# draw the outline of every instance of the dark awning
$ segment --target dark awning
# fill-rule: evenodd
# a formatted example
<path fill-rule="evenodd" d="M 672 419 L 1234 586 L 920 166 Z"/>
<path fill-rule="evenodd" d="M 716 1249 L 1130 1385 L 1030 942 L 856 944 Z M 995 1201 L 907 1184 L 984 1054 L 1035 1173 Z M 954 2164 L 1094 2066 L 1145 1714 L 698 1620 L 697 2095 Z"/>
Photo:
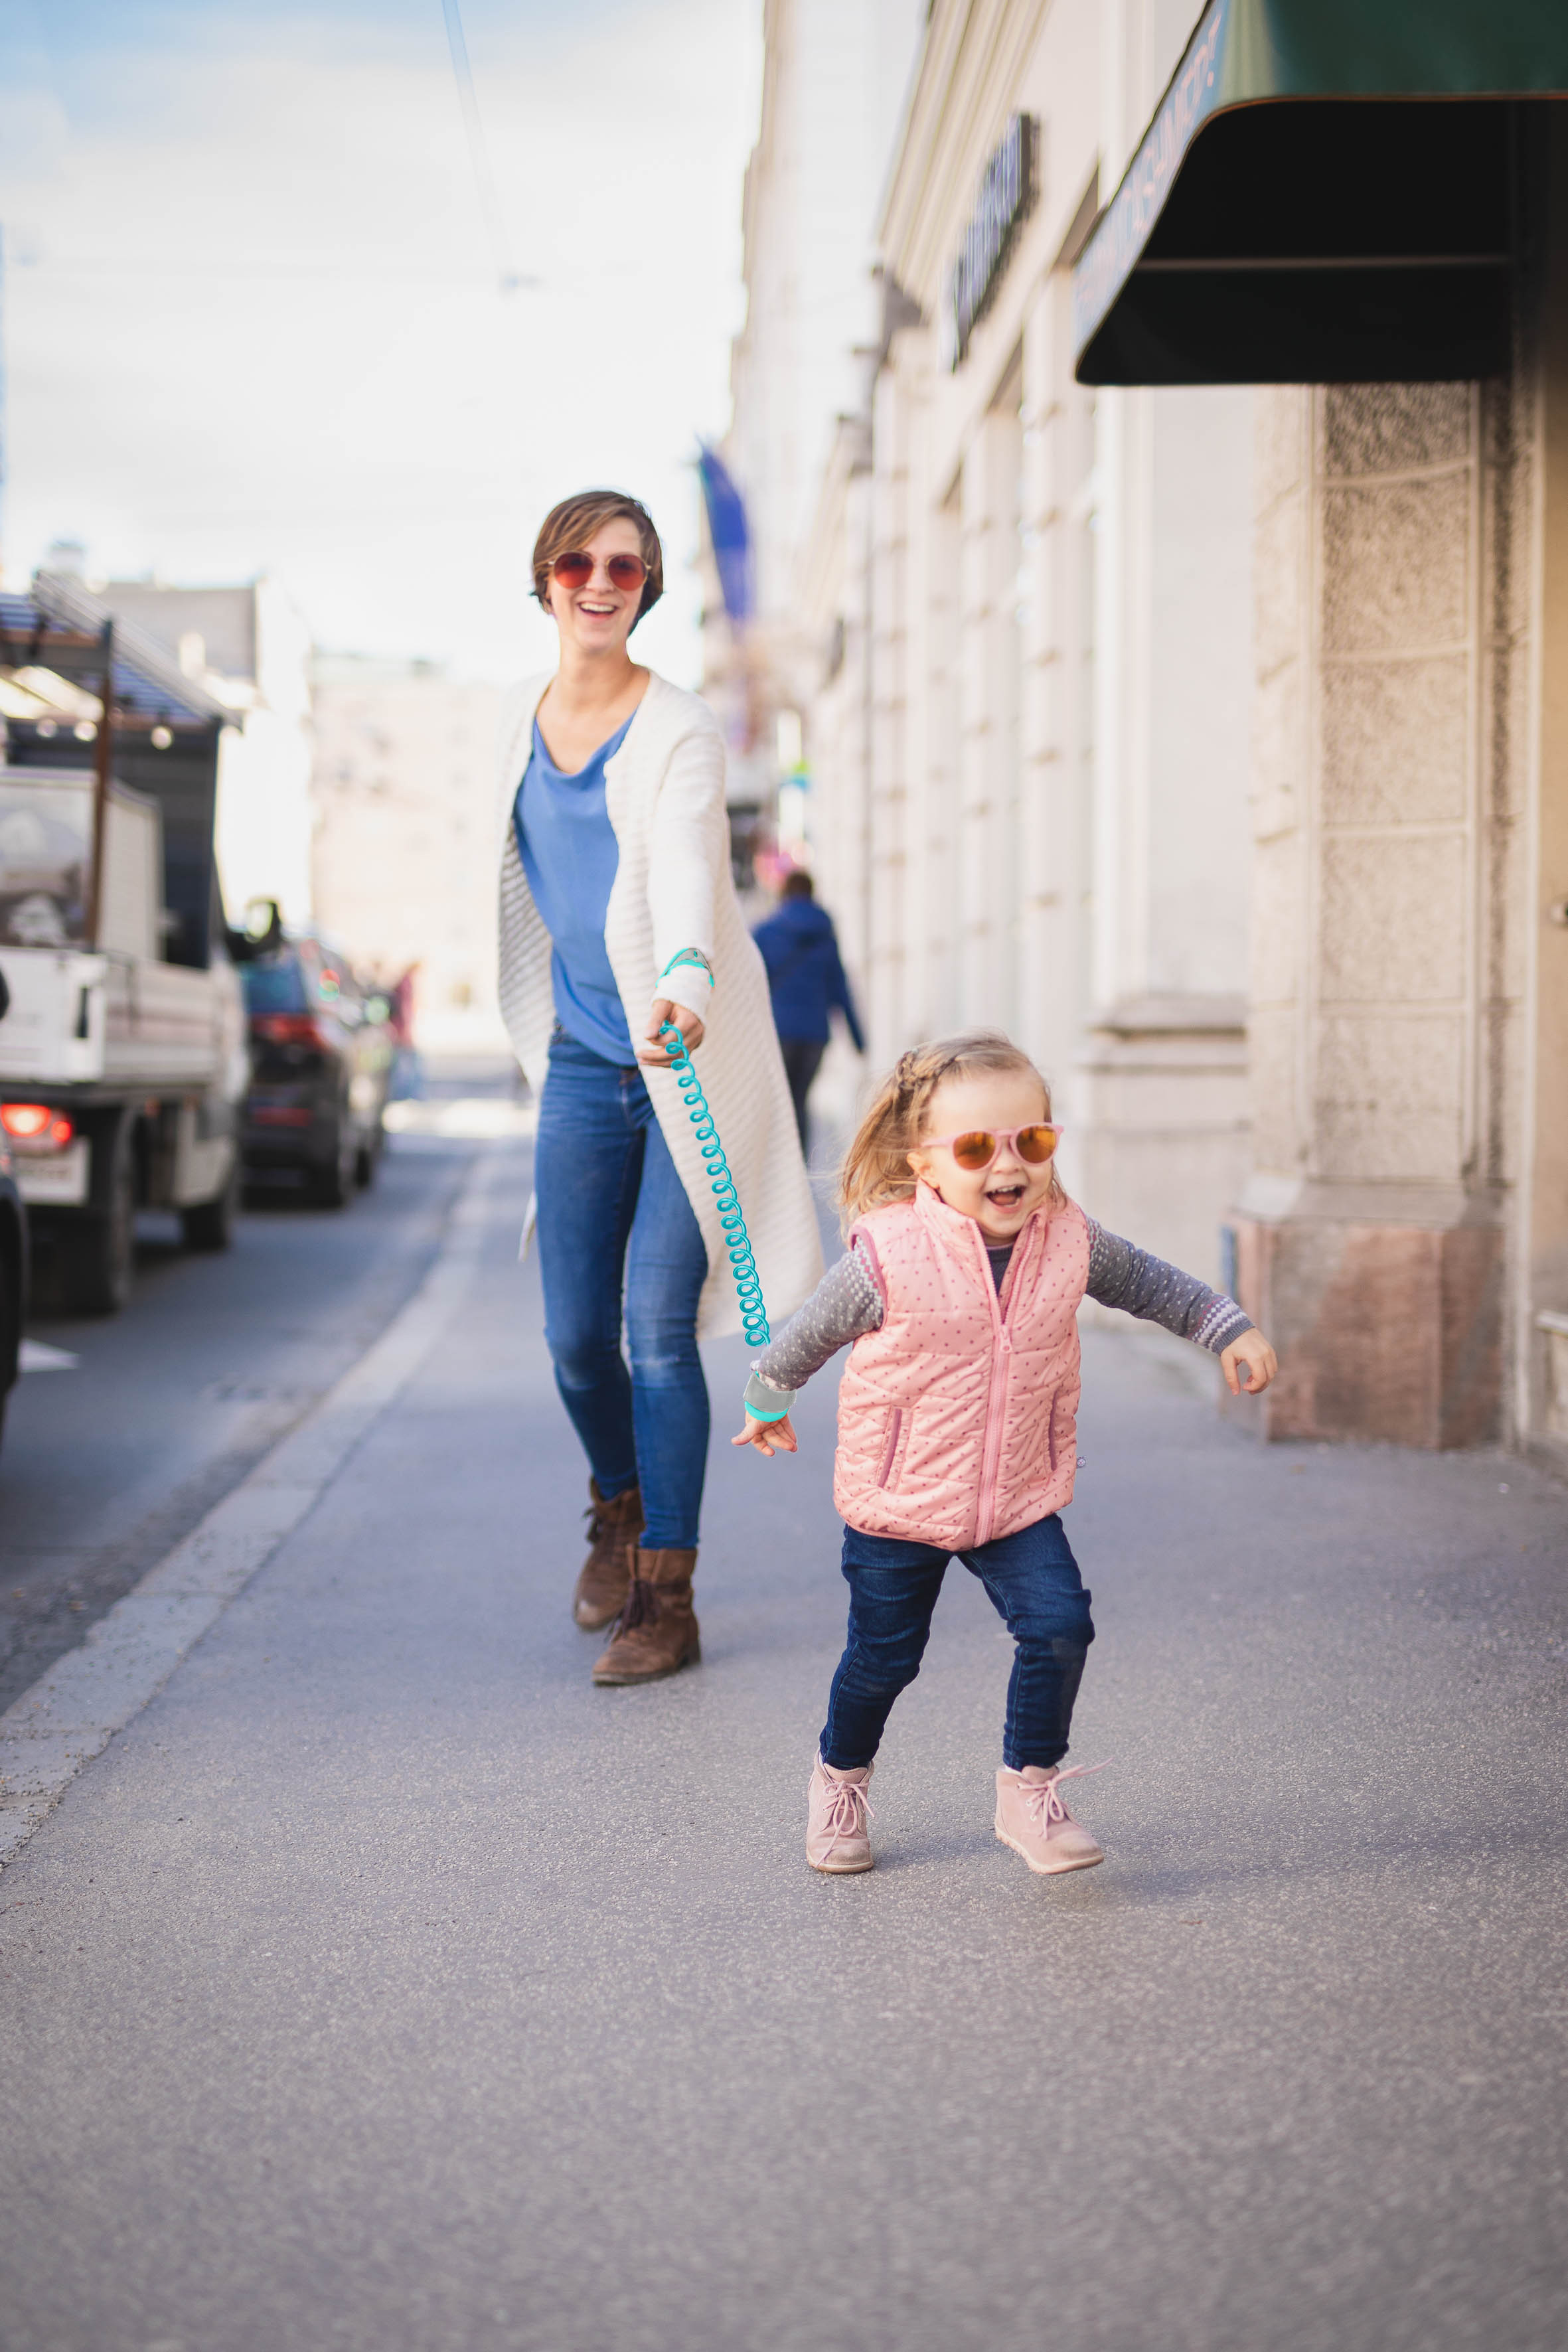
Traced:
<path fill-rule="evenodd" d="M 234 724 L 233 714 L 174 666 L 163 649 L 132 625 L 115 618 L 105 604 L 67 576 L 38 572 L 28 593 L 0 593 L 0 677 L 22 669 L 43 669 L 93 695 L 101 696 L 107 648 L 111 661 L 113 719 L 117 730 L 163 723 L 173 730 Z"/>
<path fill-rule="evenodd" d="M 1501 371 L 1510 357 L 1511 278 L 1521 121 L 1532 103 L 1568 96 L 1568 6 L 1563 0 L 1215 0 L 1205 14 L 1132 162 L 1073 273 L 1076 377 L 1092 384 L 1468 379 Z"/>

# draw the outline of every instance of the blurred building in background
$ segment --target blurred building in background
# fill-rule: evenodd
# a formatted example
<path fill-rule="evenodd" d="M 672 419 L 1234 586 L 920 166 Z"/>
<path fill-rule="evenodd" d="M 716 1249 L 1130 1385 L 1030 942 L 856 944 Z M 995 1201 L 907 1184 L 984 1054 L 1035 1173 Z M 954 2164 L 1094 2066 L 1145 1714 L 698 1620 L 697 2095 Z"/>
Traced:
<path fill-rule="evenodd" d="M 1221 1274 L 1221 1229 L 1246 1169 L 1247 753 L 1250 715 L 1251 400 L 1245 390 L 1086 393 L 1072 381 L 1071 266 L 1185 40 L 1189 12 L 1143 0 L 1056 6 L 937 0 L 919 27 L 907 98 L 878 160 L 840 140 L 822 148 L 807 187 L 778 165 L 784 126 L 804 72 L 796 9 L 770 10 L 763 131 L 747 189 L 748 331 L 737 347 L 730 453 L 754 528 L 759 621 L 752 645 L 776 707 L 799 714 L 807 790 L 786 814 L 840 927 L 879 1066 L 915 1039 L 980 1023 L 1006 1028 L 1039 1058 L 1068 1127 L 1068 1178 L 1094 1214 L 1214 1278 Z M 858 348 L 841 335 L 837 373 L 797 372 L 793 407 L 780 414 L 777 304 L 785 253 L 793 312 L 838 323 L 838 280 L 858 273 Z M 838 209 L 838 238 L 816 240 L 811 224 Z"/>
<path fill-rule="evenodd" d="M 310 637 L 308 624 L 281 583 L 264 576 L 247 585 L 188 588 L 146 581 L 108 582 L 94 591 L 116 615 L 131 621 L 174 656 L 183 671 L 236 715 L 237 727 L 226 730 L 220 747 L 216 850 L 229 920 L 238 922 L 251 898 L 276 898 L 288 923 L 302 923 L 311 916 Z"/>
<path fill-rule="evenodd" d="M 802 760 L 799 708 L 816 667 L 816 649 L 800 624 L 797 577 L 837 415 L 864 399 L 865 352 L 877 336 L 880 304 L 874 273 L 877 201 L 912 66 L 925 0 L 765 0 L 765 75 L 759 136 L 746 174 L 743 217 L 747 316 L 731 352 L 732 424 L 718 455 L 744 496 L 744 544 L 714 562 L 715 486 L 710 478 L 704 570 L 704 690 L 721 717 L 730 747 L 730 800 L 744 813 L 765 808 L 775 817 L 781 777 L 786 833 L 802 845 L 795 774 Z"/>
<path fill-rule="evenodd" d="M 345 947 L 356 968 L 390 986 L 415 967 L 415 1030 L 421 1050 L 451 1053 L 501 1051 L 506 1045 L 495 996 L 496 872 L 493 835 L 493 752 L 500 707 L 499 688 L 450 679 L 436 663 L 321 654 L 314 659 L 313 889 L 317 920 Z"/>

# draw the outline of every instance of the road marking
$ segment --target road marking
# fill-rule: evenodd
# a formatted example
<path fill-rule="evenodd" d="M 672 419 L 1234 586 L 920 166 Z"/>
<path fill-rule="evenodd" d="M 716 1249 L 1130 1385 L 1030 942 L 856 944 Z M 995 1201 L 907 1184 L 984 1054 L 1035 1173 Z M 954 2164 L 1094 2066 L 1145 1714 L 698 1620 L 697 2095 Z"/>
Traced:
<path fill-rule="evenodd" d="M 19 1369 L 22 1373 L 68 1370 L 78 1368 L 79 1358 L 77 1353 L 35 1339 L 24 1338 L 21 1343 L 19 1356 Z"/>
<path fill-rule="evenodd" d="M 489 1192 L 505 1159 L 495 1150 L 481 1154 L 453 1206 L 441 1246 L 419 1289 L 307 1418 L 278 1444 L 160 1562 L 0 1717 L 0 1867 L 14 1858 L 80 1770 L 153 1698 L 177 1665 L 311 1509 L 373 1424 L 404 1389 L 464 1302 L 479 1265 Z"/>

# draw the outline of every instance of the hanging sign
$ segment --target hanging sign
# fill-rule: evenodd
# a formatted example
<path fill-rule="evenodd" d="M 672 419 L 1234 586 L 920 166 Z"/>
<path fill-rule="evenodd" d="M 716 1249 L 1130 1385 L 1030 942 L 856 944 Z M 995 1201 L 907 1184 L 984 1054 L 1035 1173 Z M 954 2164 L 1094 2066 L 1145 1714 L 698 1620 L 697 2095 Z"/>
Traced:
<path fill-rule="evenodd" d="M 956 369 L 967 357 L 972 332 L 991 305 L 1005 269 L 1018 229 L 1035 203 L 1038 128 L 1036 117 L 1021 113 L 1012 116 L 1003 139 L 988 161 L 975 208 L 949 278 L 947 322 L 951 368 Z"/>

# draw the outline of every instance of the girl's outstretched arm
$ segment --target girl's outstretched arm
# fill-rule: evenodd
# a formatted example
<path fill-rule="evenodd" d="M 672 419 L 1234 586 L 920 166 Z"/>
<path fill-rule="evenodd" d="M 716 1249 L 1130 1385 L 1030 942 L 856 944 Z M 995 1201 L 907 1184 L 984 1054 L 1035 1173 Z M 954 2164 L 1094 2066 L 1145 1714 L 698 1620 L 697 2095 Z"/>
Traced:
<path fill-rule="evenodd" d="M 1261 1392 L 1279 1368 L 1274 1350 L 1235 1299 L 1107 1230 L 1089 1219 L 1091 1246 L 1087 1294 L 1100 1303 L 1154 1322 L 1219 1357 L 1225 1379 L 1233 1394 Z"/>
<path fill-rule="evenodd" d="M 750 1444 L 766 1457 L 777 1450 L 795 1452 L 798 1441 L 787 1416 L 797 1391 L 839 1350 L 865 1333 L 881 1328 L 884 1300 L 869 1255 L 856 1244 L 827 1271 L 809 1298 L 754 1362 L 745 1395 L 746 1419 L 742 1432 L 731 1442 L 737 1445 Z"/>

